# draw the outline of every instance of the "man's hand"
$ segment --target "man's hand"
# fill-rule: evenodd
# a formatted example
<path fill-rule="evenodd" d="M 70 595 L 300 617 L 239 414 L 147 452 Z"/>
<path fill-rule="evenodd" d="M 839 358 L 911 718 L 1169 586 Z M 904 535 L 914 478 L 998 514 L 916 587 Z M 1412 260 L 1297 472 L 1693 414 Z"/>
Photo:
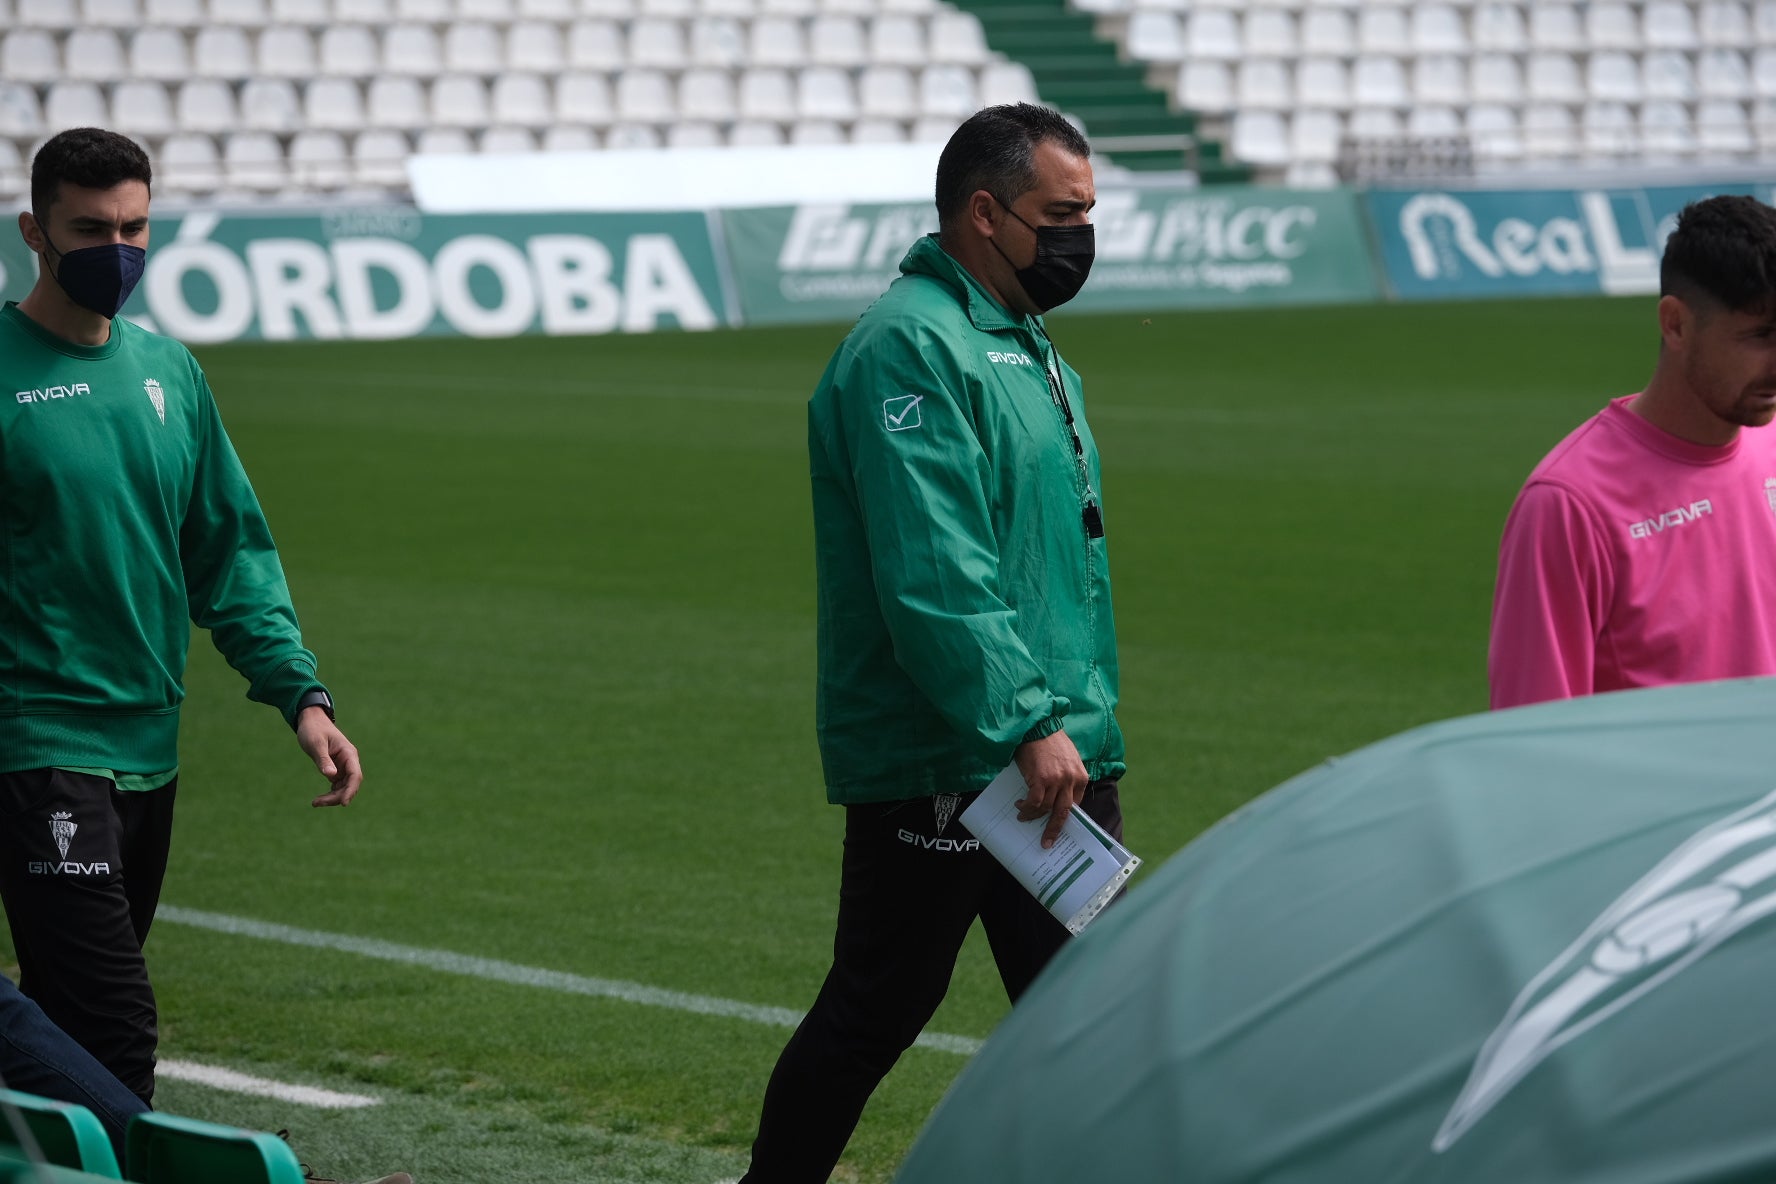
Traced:
<path fill-rule="evenodd" d="M 1018 802 L 1020 821 L 1028 821 L 1049 814 L 1049 821 L 1044 830 L 1041 844 L 1044 849 L 1052 847 L 1073 807 L 1082 800 L 1088 783 L 1087 774 L 1076 747 L 1063 729 L 1041 739 L 1023 742 L 1015 751 L 1014 758 L 1029 789 L 1027 796 Z"/>
<path fill-rule="evenodd" d="M 319 706 L 310 706 L 301 712 L 298 719 L 296 733 L 299 746 L 314 762 L 317 768 L 331 783 L 331 791 L 312 800 L 311 806 L 319 807 L 349 804 L 364 780 L 358 751 Z"/>

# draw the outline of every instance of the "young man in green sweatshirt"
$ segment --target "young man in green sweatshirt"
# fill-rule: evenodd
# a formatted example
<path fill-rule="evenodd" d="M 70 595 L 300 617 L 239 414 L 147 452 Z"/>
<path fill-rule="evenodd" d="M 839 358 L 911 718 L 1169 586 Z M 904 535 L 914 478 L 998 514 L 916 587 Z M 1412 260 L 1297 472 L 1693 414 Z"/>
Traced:
<path fill-rule="evenodd" d="M 84 127 L 63 132 L 46 143 L 33 161 L 31 211 L 19 215 L 20 232 L 40 260 L 38 281 L 23 301 L 0 308 L 0 889 L 27 995 L 145 1102 L 153 1097 L 157 1017 L 142 951 L 164 874 L 178 771 L 177 731 L 190 623 L 206 628 L 223 656 L 249 681 L 248 697 L 279 709 L 330 786 L 312 805 L 347 805 L 363 780 L 357 751 L 333 723 L 333 704 L 302 641 L 283 572 L 263 514 L 223 426 L 203 373 L 185 347 L 115 317 L 144 270 L 152 171 L 143 151 L 124 136 Z"/>

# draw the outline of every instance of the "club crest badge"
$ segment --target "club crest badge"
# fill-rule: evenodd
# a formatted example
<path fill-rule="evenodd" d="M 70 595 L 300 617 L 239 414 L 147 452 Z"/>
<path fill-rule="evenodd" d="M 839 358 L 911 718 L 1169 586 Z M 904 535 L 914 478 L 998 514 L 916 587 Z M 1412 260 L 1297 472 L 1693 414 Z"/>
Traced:
<path fill-rule="evenodd" d="M 942 836 L 955 812 L 960 800 L 961 794 L 945 794 L 941 793 L 934 796 L 933 801 L 936 829 L 937 834 Z"/>
<path fill-rule="evenodd" d="M 151 378 L 144 381 L 144 389 L 162 424 L 165 424 L 165 401 L 163 389 L 157 380 Z"/>
<path fill-rule="evenodd" d="M 70 842 L 79 826 L 72 821 L 70 812 L 58 812 L 52 814 L 50 821 L 51 833 L 63 860 L 66 860 Z"/>

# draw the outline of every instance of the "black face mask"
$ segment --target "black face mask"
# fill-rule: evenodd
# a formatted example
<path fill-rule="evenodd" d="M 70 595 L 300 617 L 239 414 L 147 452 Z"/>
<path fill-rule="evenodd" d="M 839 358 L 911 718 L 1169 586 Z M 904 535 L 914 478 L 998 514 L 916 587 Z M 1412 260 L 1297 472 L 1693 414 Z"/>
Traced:
<path fill-rule="evenodd" d="M 105 244 L 61 253 L 44 231 L 44 240 L 61 258 L 52 275 L 73 303 L 106 318 L 113 318 L 132 293 L 142 276 L 145 263 L 145 249 L 127 244 Z"/>
<path fill-rule="evenodd" d="M 1008 214 L 1031 229 L 1036 236 L 1036 257 L 1029 267 L 1015 269 L 1015 277 L 1039 312 L 1046 312 L 1074 298 L 1086 282 L 1095 258 L 1095 227 L 1090 224 L 1070 226 L 1033 226 L 1013 211 L 1008 203 L 994 197 Z M 1008 262 L 1012 262 L 993 239 L 993 245 Z"/>

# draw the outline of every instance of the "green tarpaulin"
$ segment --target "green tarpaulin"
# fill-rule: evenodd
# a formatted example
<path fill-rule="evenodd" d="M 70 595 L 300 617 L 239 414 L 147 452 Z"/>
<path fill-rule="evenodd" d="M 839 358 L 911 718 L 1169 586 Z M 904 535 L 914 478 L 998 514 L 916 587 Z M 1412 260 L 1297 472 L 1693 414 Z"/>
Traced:
<path fill-rule="evenodd" d="M 1262 797 L 1181 851 L 1065 949 L 959 1078 L 902 1166 L 901 1182 L 1069 1181 L 1640 1182 L 1776 1180 L 1776 689 L 1776 680 L 1752 680 L 1616 694 L 1462 719 L 1412 731 L 1310 771 Z M 1142 793 L 1165 793 L 1163 770 L 1141 769 Z"/>

